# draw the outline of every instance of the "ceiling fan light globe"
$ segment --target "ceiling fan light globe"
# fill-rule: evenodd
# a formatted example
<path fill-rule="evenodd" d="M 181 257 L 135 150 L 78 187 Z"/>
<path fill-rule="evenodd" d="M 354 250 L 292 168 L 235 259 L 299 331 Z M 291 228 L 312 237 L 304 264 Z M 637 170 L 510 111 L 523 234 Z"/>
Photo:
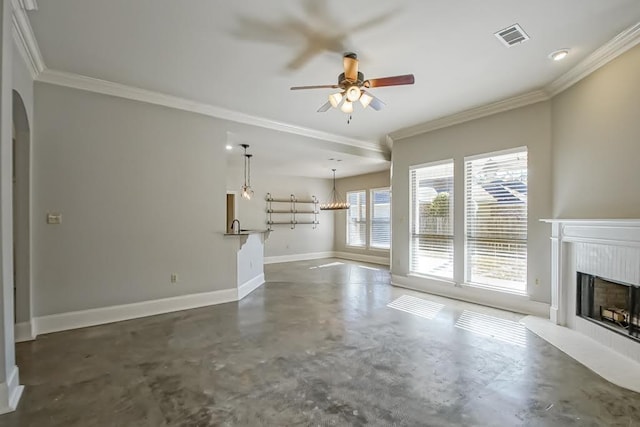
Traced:
<path fill-rule="evenodd" d="M 343 98 L 342 93 L 338 92 L 339 93 L 335 93 L 329 96 L 329 103 L 330 101 L 332 107 L 335 108 L 337 108 Z"/>
<path fill-rule="evenodd" d="M 359 87 L 355 86 L 351 86 L 347 89 L 346 93 L 346 97 L 348 101 L 353 102 L 357 101 L 360 97 L 361 95 L 361 91 Z"/>
<path fill-rule="evenodd" d="M 352 113 L 353 111 L 353 103 L 347 100 L 345 100 L 341 107 L 341 110 L 345 113 Z"/>
<path fill-rule="evenodd" d="M 361 94 L 360 101 L 360 102 L 363 107 L 363 108 L 367 108 L 373 99 L 373 97 L 367 93 L 365 92 Z"/>

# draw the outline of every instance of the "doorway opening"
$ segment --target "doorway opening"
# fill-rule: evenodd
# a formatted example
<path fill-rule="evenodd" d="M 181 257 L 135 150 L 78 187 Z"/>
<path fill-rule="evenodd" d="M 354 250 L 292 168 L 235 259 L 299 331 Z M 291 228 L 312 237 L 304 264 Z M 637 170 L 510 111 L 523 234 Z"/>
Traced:
<path fill-rule="evenodd" d="M 233 191 L 227 191 L 226 198 L 226 227 L 225 232 L 230 233 L 232 232 L 232 224 L 234 219 L 237 219 L 237 207 L 236 200 L 237 192 Z"/>
<path fill-rule="evenodd" d="M 31 164 L 31 151 L 30 126 L 26 110 L 22 98 L 18 92 L 14 90 L 12 98 L 13 108 L 13 144 L 12 148 L 13 180 L 12 188 L 13 192 L 13 234 L 14 300 L 14 319 L 16 327 L 16 341 L 22 341 L 32 339 L 31 314 L 31 272 L 30 268 L 31 252 L 31 213 L 30 198 L 31 176 L 30 172 Z"/>

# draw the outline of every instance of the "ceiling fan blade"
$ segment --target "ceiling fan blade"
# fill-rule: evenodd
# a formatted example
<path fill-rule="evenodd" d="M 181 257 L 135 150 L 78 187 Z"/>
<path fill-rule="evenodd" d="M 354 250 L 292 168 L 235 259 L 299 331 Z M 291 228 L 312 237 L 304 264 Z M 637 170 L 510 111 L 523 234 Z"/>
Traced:
<path fill-rule="evenodd" d="M 363 86 L 368 88 L 390 86 L 403 85 L 407 85 L 414 84 L 415 80 L 413 73 L 407 75 L 403 75 L 388 77 L 373 79 L 366 80 L 363 85 Z"/>
<path fill-rule="evenodd" d="M 344 68 L 345 78 L 346 79 L 352 82 L 356 82 L 358 79 L 358 61 L 354 54 L 350 54 L 343 57 L 343 64 Z"/>
<path fill-rule="evenodd" d="M 291 87 L 290 90 L 298 90 L 315 89 L 334 88 L 334 89 L 340 87 L 337 85 L 314 85 L 310 86 L 299 86 Z"/>
<path fill-rule="evenodd" d="M 317 111 L 318 112 L 324 112 L 328 111 L 331 107 L 331 103 L 328 101 L 320 107 Z"/>
<path fill-rule="evenodd" d="M 363 94 L 365 94 L 372 98 L 370 102 L 369 100 L 368 106 L 369 106 L 374 109 L 374 110 L 379 111 L 384 108 L 386 104 L 378 98 L 373 95 L 369 92 L 363 90 Z"/>

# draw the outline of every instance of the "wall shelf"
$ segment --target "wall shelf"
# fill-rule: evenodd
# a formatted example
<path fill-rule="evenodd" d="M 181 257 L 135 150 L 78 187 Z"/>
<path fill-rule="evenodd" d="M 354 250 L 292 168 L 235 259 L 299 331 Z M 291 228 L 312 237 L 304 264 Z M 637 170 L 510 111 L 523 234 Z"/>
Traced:
<path fill-rule="evenodd" d="M 272 197 L 271 193 L 267 193 L 266 198 L 267 205 L 266 209 L 267 217 L 266 224 L 270 227 L 267 229 L 272 230 L 272 225 L 290 225 L 291 229 L 295 229 L 297 225 L 312 225 L 315 230 L 319 224 L 318 217 L 319 211 L 318 207 L 319 201 L 315 196 L 311 196 L 311 199 L 299 199 L 292 193 L 289 198 L 276 198 Z M 278 219 L 277 215 L 290 215 L 290 220 Z M 277 205 L 288 204 L 288 208 Z M 303 206 L 300 208 L 296 205 L 314 205 L 312 206 Z M 302 219 L 297 218 L 298 215 L 302 215 Z M 273 215 L 276 215 L 276 220 L 273 219 Z M 275 203 L 277 208 L 272 207 Z"/>

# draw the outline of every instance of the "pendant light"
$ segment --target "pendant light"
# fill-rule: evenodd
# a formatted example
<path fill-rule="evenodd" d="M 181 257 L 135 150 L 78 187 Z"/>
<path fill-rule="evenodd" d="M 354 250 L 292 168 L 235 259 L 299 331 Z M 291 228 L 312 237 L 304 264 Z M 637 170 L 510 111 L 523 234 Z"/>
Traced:
<path fill-rule="evenodd" d="M 243 158 L 244 156 L 244 183 L 242 187 L 242 192 L 241 194 L 244 199 L 250 200 L 254 193 L 250 185 L 250 160 L 252 156 L 251 154 L 247 154 L 247 148 L 249 148 L 249 144 L 240 144 L 244 151 Z"/>
<path fill-rule="evenodd" d="M 336 168 L 332 169 L 333 173 L 333 188 L 328 199 L 325 203 L 320 204 L 320 210 L 345 210 L 350 208 L 350 204 L 344 201 L 340 196 L 336 189 Z"/>

